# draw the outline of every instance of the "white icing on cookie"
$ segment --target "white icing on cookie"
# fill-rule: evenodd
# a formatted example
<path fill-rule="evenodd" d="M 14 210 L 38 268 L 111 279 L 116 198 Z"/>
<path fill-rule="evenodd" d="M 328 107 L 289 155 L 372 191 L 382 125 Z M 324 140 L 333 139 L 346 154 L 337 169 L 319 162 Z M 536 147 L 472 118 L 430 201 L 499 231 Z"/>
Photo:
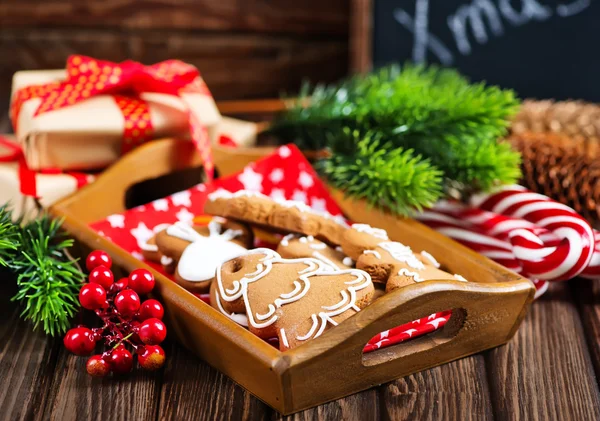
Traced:
<path fill-rule="evenodd" d="M 272 307 L 278 308 L 284 305 L 302 299 L 310 289 L 310 278 L 314 276 L 330 276 L 348 274 L 352 275 L 356 278 L 346 284 L 353 284 L 341 292 L 342 301 L 330 307 L 335 309 L 311 315 L 313 325 L 307 334 L 295 338 L 302 341 L 313 337 L 319 337 L 326 328 L 327 323 L 338 325 L 332 318 L 350 309 L 359 310 L 356 304 L 356 292 L 373 284 L 369 274 L 361 270 L 355 269 L 339 270 L 331 267 L 320 260 L 312 258 L 285 259 L 271 249 L 261 248 L 247 251 L 246 255 L 253 254 L 265 254 L 257 265 L 257 270 L 249 274 L 243 275 L 241 279 L 235 280 L 239 282 L 241 289 L 230 295 L 223 285 L 221 272 L 222 264 L 217 268 L 216 282 L 222 299 L 229 302 L 242 298 L 246 309 L 249 325 L 259 329 L 269 326 L 276 322 L 280 316 L 275 312 L 271 311 Z M 288 293 L 283 293 L 268 306 L 269 311 L 265 314 L 257 314 L 253 310 L 248 299 L 248 285 L 263 278 L 272 270 L 273 264 L 296 264 L 298 263 L 306 264 L 306 268 L 298 272 L 298 279 L 294 281 L 294 290 Z M 317 329 L 320 319 L 320 327 Z"/>
<path fill-rule="evenodd" d="M 289 344 L 287 338 L 284 328 L 281 328 L 280 331 L 281 338 L 283 345 L 287 348 L 289 348 Z"/>
<path fill-rule="evenodd" d="M 377 251 L 373 250 L 367 250 L 363 251 L 363 254 L 372 254 L 378 259 L 382 259 L 382 258 L 381 254 Z"/>
<path fill-rule="evenodd" d="M 322 250 L 327 248 L 327 245 L 324 243 L 313 243 L 309 245 L 309 247 L 315 250 Z"/>
<path fill-rule="evenodd" d="M 377 245 L 386 251 L 396 260 L 405 263 L 414 269 L 421 270 L 425 269 L 424 265 L 413 253 L 410 247 L 406 246 L 401 243 L 397 242 L 383 242 Z"/>
<path fill-rule="evenodd" d="M 153 252 L 157 252 L 158 250 L 158 246 L 155 244 L 149 244 L 146 242 L 141 242 L 138 244 L 141 250 L 146 251 Z"/>
<path fill-rule="evenodd" d="M 462 276 L 458 274 L 454 274 L 453 276 L 458 280 L 462 282 L 467 282 L 469 281 Z"/>
<path fill-rule="evenodd" d="M 200 282 L 208 280 L 215 276 L 215 269 L 221 264 L 227 261 L 244 254 L 247 250 L 243 247 L 230 241 L 238 236 L 242 235 L 242 231 L 229 229 L 221 234 L 222 225 L 216 221 L 209 222 L 209 229 L 210 235 L 207 237 L 201 235 L 188 225 L 179 222 L 167 228 L 167 234 L 191 242 L 185 249 L 179 261 L 177 269 L 181 278 L 187 281 L 194 282 Z"/>
<path fill-rule="evenodd" d="M 385 230 L 377 228 L 372 227 L 367 224 L 354 224 L 350 227 L 357 231 L 362 233 L 366 233 L 380 239 L 385 240 L 389 240 L 388 234 Z"/>
<path fill-rule="evenodd" d="M 173 259 L 165 255 L 162 255 L 160 259 L 160 261 L 161 265 L 166 266 L 167 266 L 173 263 Z"/>
<path fill-rule="evenodd" d="M 345 265 L 350 267 L 354 266 L 354 262 L 352 258 L 348 257 L 345 257 L 342 262 Z"/>
<path fill-rule="evenodd" d="M 403 268 L 398 272 L 398 275 L 403 276 L 411 277 L 413 278 L 415 282 L 420 282 L 424 281 L 420 276 L 418 273 L 407 270 L 409 269 Z"/>
<path fill-rule="evenodd" d="M 295 236 L 295 234 L 289 234 L 285 236 L 284 236 L 280 242 L 281 245 L 285 247 L 289 246 L 289 240 L 293 239 Z"/>
<path fill-rule="evenodd" d="M 440 268 L 441 265 L 440 264 L 431 254 L 426 251 L 421 251 L 421 255 L 429 261 L 434 267 L 439 268 Z"/>
<path fill-rule="evenodd" d="M 332 268 L 333 272 L 334 271 L 339 268 L 338 267 L 336 264 L 321 253 L 317 251 L 315 251 L 312 256 L 322 261 Z"/>
<path fill-rule="evenodd" d="M 216 299 L 218 307 L 222 314 L 226 315 L 228 317 L 235 322 L 245 327 L 248 327 L 248 320 L 247 316 L 243 314 L 229 313 L 223 308 L 220 299 L 218 292 L 216 294 Z"/>

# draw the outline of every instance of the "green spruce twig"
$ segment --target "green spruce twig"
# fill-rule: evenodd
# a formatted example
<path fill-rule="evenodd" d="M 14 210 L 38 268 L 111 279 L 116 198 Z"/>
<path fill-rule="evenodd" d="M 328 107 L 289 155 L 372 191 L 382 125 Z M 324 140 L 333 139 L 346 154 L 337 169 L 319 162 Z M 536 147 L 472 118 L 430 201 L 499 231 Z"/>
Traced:
<path fill-rule="evenodd" d="M 17 277 L 18 293 L 10 300 L 17 301 L 23 305 L 22 317 L 32 322 L 34 329 L 42 326 L 45 333 L 52 336 L 64 333 L 70 327 L 69 319 L 74 316 L 79 307 L 78 294 L 80 286 L 83 281 L 83 275 L 75 260 L 71 259 L 67 251 L 73 244 L 73 240 L 65 238 L 60 229 L 61 223 L 45 215 L 23 226 L 15 223 L 5 229 L 13 233 L 14 245 L 4 257 L 6 264 Z M 0 212 L 0 222 L 6 216 Z M 7 214 L 10 221 L 10 212 L 4 209 Z"/>
<path fill-rule="evenodd" d="M 343 145 L 338 148 L 344 151 L 318 162 L 316 167 L 329 181 L 334 186 L 345 191 L 348 196 L 365 199 L 372 205 L 385 207 L 401 214 L 407 214 L 416 209 L 433 205 L 441 196 L 441 188 L 442 172 L 432 166 L 429 162 L 414 154 L 412 150 L 405 150 L 401 148 L 391 148 L 387 145 L 382 145 L 381 136 L 375 133 L 362 134 L 357 130 L 344 129 Z"/>
<path fill-rule="evenodd" d="M 341 83 L 328 86 L 303 86 L 299 99 L 271 126 L 270 133 L 284 140 L 296 142 L 301 148 L 314 149 L 328 148 L 334 156 L 339 153 L 348 155 L 347 149 L 334 139 L 344 138 L 344 130 L 357 130 L 361 133 L 376 133 L 382 140 L 379 147 L 389 152 L 397 148 L 414 150 L 414 154 L 429 159 L 430 165 L 443 171 L 444 189 L 464 189 L 458 193 L 468 194 L 474 191 L 487 190 L 499 184 L 515 182 L 519 177 L 519 154 L 498 140 L 504 135 L 511 116 L 516 113 L 519 103 L 513 92 L 481 83 L 471 84 L 454 70 L 408 65 L 401 69 L 397 66 L 386 67 L 366 76 L 357 76 Z M 395 208 L 403 210 L 412 203 L 396 203 Z M 396 180 L 401 185 L 406 186 L 406 180 Z M 370 202 L 376 202 L 377 198 L 371 195 Z M 332 167 L 329 177 L 336 171 Z"/>
<path fill-rule="evenodd" d="M 18 225 L 14 224 L 12 220 L 12 214 L 7 204 L 0 207 L 0 266 L 7 267 L 19 248 L 19 229 Z"/>

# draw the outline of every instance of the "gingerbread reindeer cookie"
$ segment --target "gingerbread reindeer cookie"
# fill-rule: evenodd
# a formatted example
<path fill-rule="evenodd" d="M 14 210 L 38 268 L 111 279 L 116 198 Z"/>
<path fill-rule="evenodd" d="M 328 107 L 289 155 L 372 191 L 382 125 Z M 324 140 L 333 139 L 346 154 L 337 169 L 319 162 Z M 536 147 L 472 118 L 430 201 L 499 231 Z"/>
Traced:
<path fill-rule="evenodd" d="M 439 269 L 440 265 L 431 254 L 423 251 L 419 254 L 415 254 L 410 247 L 398 242 L 390 241 L 385 231 L 373 228 L 360 223 L 358 227 L 353 225 L 345 234 L 342 249 L 356 259 L 356 267 L 365 271 L 371 275 L 373 282 L 384 284 L 387 292 L 416 283 L 434 279 L 444 279 L 466 281 L 462 276 L 451 274 Z"/>
<path fill-rule="evenodd" d="M 161 263 L 176 265 L 175 278 L 180 285 L 192 292 L 200 293 L 208 291 L 212 279 L 215 275 L 215 268 L 223 262 L 245 253 L 252 242 L 252 235 L 250 230 L 240 224 L 219 220 L 212 220 L 207 227 L 192 227 L 180 222 L 169 226 L 157 234 L 156 241 L 159 250 L 162 254 Z"/>
<path fill-rule="evenodd" d="M 343 218 L 333 216 L 327 212 L 314 210 L 309 206 L 301 202 L 288 200 L 276 201 L 260 193 L 244 191 L 233 193 L 221 189 L 209 194 L 204 210 L 206 213 L 220 216 L 256 225 L 279 232 L 292 232 L 312 236 L 329 244 L 339 245 L 347 226 Z"/>
<path fill-rule="evenodd" d="M 233 318 L 243 312 L 247 315 L 248 330 L 263 338 L 279 337 L 280 349 L 285 350 L 299 345 L 310 339 L 319 337 L 324 331 L 350 317 L 370 303 L 373 295 L 374 288 L 368 273 L 358 269 L 335 270 L 321 261 L 313 258 L 285 259 L 271 249 L 255 249 L 242 256 L 222 264 L 218 269 L 216 278 L 211 287 L 211 304 L 228 317 Z"/>
<path fill-rule="evenodd" d="M 353 260 L 344 254 L 339 247 L 333 248 L 321 241 L 316 239 L 312 236 L 303 236 L 296 234 L 289 234 L 280 241 L 276 250 L 282 257 L 290 259 L 297 258 L 313 257 L 322 261 L 334 269 L 348 269 L 354 266 Z"/>

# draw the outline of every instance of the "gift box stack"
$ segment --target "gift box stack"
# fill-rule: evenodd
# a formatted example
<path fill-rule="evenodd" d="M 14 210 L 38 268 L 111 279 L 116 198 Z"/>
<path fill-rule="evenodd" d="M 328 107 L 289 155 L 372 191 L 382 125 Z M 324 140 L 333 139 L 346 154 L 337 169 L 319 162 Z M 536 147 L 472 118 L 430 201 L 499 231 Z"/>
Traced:
<path fill-rule="evenodd" d="M 68 58 L 65 70 L 21 71 L 14 74 L 10 113 L 15 135 L 0 137 L 0 206 L 9 202 L 15 216 L 33 217 L 39 208 L 46 207 L 92 181 L 97 173 L 116 161 L 124 154 L 145 142 L 164 137 L 176 137 L 193 141 L 203 159 L 205 171 L 210 179 L 213 169 L 211 147 L 216 144 L 225 147 L 252 146 L 258 130 L 255 124 L 221 116 L 208 88 L 195 67 L 177 60 L 170 60 L 149 66 L 131 61 L 114 63 L 77 55 Z"/>

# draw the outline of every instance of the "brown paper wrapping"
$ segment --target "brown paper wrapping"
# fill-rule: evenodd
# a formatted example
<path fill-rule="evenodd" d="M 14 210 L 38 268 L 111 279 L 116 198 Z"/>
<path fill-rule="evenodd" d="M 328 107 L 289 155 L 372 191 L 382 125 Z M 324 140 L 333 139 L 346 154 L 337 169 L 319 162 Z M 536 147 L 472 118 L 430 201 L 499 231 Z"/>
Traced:
<path fill-rule="evenodd" d="M 253 122 L 249 122 L 228 117 L 222 117 L 216 128 L 216 142 L 221 143 L 221 138 L 226 137 L 232 140 L 237 147 L 251 147 L 256 144 L 257 136 L 259 129 L 259 125 Z"/>
<path fill-rule="evenodd" d="M 120 110 L 111 96 L 101 95 L 68 107 L 48 112 L 34 117 L 34 113 L 41 102 L 39 98 L 28 100 L 22 106 L 17 124 L 17 140 L 24 148 L 28 166 L 33 170 L 56 168 L 64 170 L 77 170 L 102 168 L 117 160 L 121 155 L 121 147 L 124 128 L 124 120 Z M 147 93 L 140 96 L 149 103 L 150 115 L 154 131 L 154 139 L 168 136 L 189 138 L 189 125 L 185 114 L 183 101 L 170 95 L 151 93 Z M 187 93 L 183 95 L 191 110 L 207 128 L 212 141 L 217 137 L 216 128 L 221 118 L 213 98 L 207 95 Z M 41 71 L 21 71 L 14 74 L 12 87 L 13 95 L 20 89 L 30 85 L 44 84 L 59 81 L 65 78 L 65 70 L 43 70 Z"/>
<path fill-rule="evenodd" d="M 17 161 L 13 162 L 0 162 L 0 206 L 8 203 L 13 211 L 12 213 L 15 220 L 22 215 L 26 223 L 37 215 L 39 207 L 46 208 L 61 199 L 74 192 L 78 189 L 78 184 L 75 178 L 67 174 L 36 174 L 36 185 L 39 198 L 37 201 L 32 197 L 22 195 L 20 190 L 19 165 Z M 4 156 L 8 151 L 0 144 L 0 156 Z M 87 175 L 88 182 L 92 182 L 96 178 L 92 175 Z M 0 135 L 6 138 L 11 138 L 10 136 Z"/>

